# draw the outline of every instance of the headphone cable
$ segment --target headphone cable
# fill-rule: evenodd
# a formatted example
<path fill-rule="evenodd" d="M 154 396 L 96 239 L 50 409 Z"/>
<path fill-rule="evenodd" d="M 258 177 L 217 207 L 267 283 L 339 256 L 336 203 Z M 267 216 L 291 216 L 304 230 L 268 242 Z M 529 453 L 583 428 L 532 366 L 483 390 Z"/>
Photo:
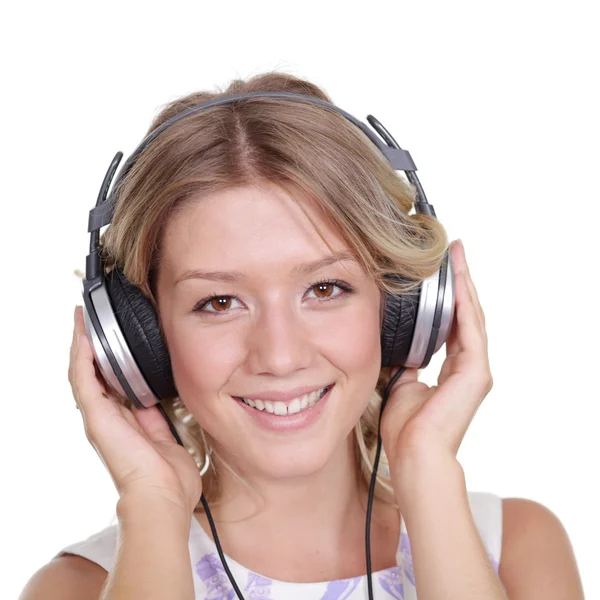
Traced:
<path fill-rule="evenodd" d="M 405 370 L 407 366 L 402 366 L 392 378 L 386 387 L 382 399 L 378 425 L 377 446 L 372 475 L 370 485 L 366 517 L 366 537 L 365 541 L 366 553 L 367 579 L 368 583 L 368 594 L 369 600 L 373 600 L 372 576 L 371 567 L 370 538 L 370 528 L 372 508 L 374 496 L 374 492 L 382 444 L 380 432 L 382 416 L 391 389 L 395 382 L 402 374 Z"/>

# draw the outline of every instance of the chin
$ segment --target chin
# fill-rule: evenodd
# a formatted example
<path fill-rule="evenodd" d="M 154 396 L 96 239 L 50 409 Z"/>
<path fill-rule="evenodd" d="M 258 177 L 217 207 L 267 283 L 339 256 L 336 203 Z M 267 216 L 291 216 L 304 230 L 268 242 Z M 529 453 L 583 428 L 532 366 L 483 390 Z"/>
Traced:
<path fill-rule="evenodd" d="M 246 460 L 252 461 L 252 465 L 248 465 L 248 469 L 262 477 L 274 479 L 299 478 L 311 476 L 324 468 L 331 456 L 323 445 L 319 448 L 306 449 L 303 444 L 292 444 L 259 452 L 259 456 L 253 461 L 251 455 L 246 455 Z"/>

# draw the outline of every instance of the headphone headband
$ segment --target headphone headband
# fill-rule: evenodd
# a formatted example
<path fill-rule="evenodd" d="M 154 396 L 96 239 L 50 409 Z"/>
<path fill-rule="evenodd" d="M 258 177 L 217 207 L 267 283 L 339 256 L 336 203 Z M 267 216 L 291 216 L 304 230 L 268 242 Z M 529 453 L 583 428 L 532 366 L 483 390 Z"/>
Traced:
<path fill-rule="evenodd" d="M 417 168 L 409 152 L 401 148 L 390 134 L 374 116 L 368 115 L 367 120 L 385 141 L 385 144 L 366 125 L 349 113 L 331 103 L 312 96 L 283 92 L 251 92 L 243 94 L 238 94 L 212 100 L 186 109 L 170 118 L 148 134 L 126 161 L 120 171 L 112 191 L 117 187 L 119 182 L 126 176 L 133 166 L 139 155 L 160 133 L 179 120 L 208 108 L 231 103 L 240 100 L 259 97 L 288 98 L 292 100 L 307 102 L 323 106 L 340 114 L 350 121 L 363 131 L 389 161 L 394 169 L 406 172 L 409 179 L 417 188 L 421 205 L 429 206 L 415 172 Z M 110 183 L 123 155 L 118 151 L 108 170 L 97 201 L 96 207 L 90 211 L 88 226 L 88 232 L 93 232 L 110 223 L 113 217 L 115 206 L 111 193 L 110 200 L 106 202 Z M 420 211 L 435 215 L 436 214 L 425 209 Z"/>

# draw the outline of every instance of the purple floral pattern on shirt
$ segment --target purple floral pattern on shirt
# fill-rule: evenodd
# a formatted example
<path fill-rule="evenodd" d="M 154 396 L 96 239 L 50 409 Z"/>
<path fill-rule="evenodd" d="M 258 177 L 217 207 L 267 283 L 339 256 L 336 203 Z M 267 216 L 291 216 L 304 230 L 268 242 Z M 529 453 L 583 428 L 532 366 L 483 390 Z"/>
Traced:
<path fill-rule="evenodd" d="M 206 600 L 232 600 L 237 597 L 236 593 L 217 553 L 210 553 L 203 556 L 196 565 L 196 571 L 198 575 L 204 583 L 207 589 Z M 270 579 L 257 574 L 248 570 L 248 580 L 243 592 L 249 592 L 243 596 L 248 600 L 252 600 L 271 599 L 271 588 L 273 581 Z"/>
<path fill-rule="evenodd" d="M 325 593 L 321 598 L 321 600 L 344 600 L 348 598 L 353 591 L 358 585 L 362 578 L 362 576 L 352 578 L 332 581 L 328 583 Z"/>
<path fill-rule="evenodd" d="M 206 600 L 232 600 L 236 597 L 236 593 L 231 584 L 217 553 L 209 553 L 202 557 L 196 565 L 196 571 L 198 575 L 204 583 L 207 589 Z"/>
<path fill-rule="evenodd" d="M 270 579 L 250 571 L 248 575 L 248 582 L 243 591 L 249 591 L 249 594 L 244 594 L 244 597 L 250 600 L 267 599 L 271 599 L 271 589 L 273 581 Z"/>
<path fill-rule="evenodd" d="M 382 573 L 378 575 L 378 579 L 381 586 L 389 595 L 392 599 L 400 600 L 404 600 L 404 591 L 400 567 L 396 567 L 387 569 Z"/>

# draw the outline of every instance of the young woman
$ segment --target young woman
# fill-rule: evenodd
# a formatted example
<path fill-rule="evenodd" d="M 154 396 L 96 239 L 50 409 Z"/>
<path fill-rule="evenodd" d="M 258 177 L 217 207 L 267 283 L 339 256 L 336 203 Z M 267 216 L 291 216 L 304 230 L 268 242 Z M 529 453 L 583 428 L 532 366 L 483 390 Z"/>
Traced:
<path fill-rule="evenodd" d="M 432 215 L 410 213 L 416 189 L 404 181 L 363 134 L 341 116 L 316 105 L 271 98 L 217 106 L 182 119 L 164 130 L 145 148 L 117 190 L 116 213 L 101 242 L 107 270 L 117 269 L 152 302 L 166 346 L 178 395 L 143 411 L 108 386 L 97 369 L 80 306 L 76 308 L 69 377 L 88 437 L 110 473 L 120 496 L 117 506 L 118 523 L 68 547 L 32 577 L 21 599 L 155 600 L 232 599 L 237 595 L 218 552 L 201 495 L 207 499 L 229 570 L 245 599 L 366 600 L 365 529 L 369 484 L 374 466 L 383 391 L 399 367 L 381 367 L 381 320 L 384 292 L 406 293 L 438 270 L 449 246 L 444 228 Z M 376 482 L 370 534 L 374 597 L 428 600 L 583 599 L 577 568 L 566 532 L 551 511 L 536 502 L 468 491 L 456 453 L 479 406 L 492 387 L 485 321 L 461 242 L 450 244 L 455 279 L 455 314 L 437 387 L 418 382 L 418 368 L 407 368 L 392 386 L 380 423 L 383 452 Z M 222 94 L 196 93 L 177 100 L 160 112 L 150 131 L 187 108 L 217 97 L 246 92 L 283 90 L 331 101 L 323 91 L 304 79 L 269 72 L 247 81 L 234 81 Z M 184 445 L 178 445 L 163 415 L 167 414 Z M 392 282 L 385 277 L 393 272 L 402 278 Z"/>

